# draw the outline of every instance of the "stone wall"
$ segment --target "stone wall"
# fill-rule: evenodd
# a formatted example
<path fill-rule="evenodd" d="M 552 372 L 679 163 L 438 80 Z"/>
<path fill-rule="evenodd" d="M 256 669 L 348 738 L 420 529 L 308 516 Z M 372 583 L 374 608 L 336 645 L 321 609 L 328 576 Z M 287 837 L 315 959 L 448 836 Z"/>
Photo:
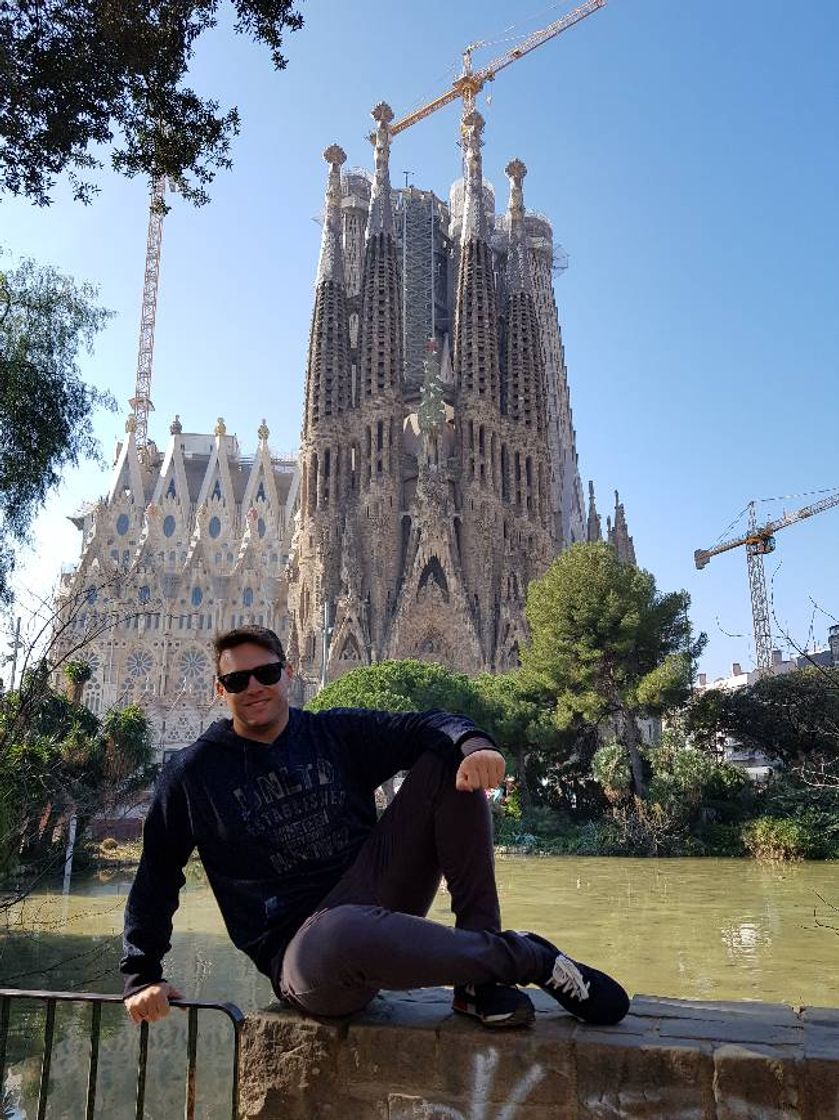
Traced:
<path fill-rule="evenodd" d="M 313 1020 L 279 1007 L 249 1015 L 243 1032 L 241 1120 L 594 1120 L 839 1120 L 839 1010 L 802 1008 L 756 1003 L 718 1003 L 635 997 L 630 1015 L 619 1027 L 606 1030 L 586 1027 L 559 1010 L 551 999 L 536 990 L 537 1020 L 534 1029 L 494 1033 L 450 1011 L 450 994 L 441 988 L 378 997 L 364 1014 L 336 1022 Z"/>

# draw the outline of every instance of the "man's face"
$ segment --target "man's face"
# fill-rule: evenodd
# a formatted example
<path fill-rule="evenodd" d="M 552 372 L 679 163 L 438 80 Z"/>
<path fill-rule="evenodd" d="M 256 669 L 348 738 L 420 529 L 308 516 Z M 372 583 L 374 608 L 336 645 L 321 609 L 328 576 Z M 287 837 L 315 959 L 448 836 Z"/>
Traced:
<path fill-rule="evenodd" d="M 224 699 L 231 713 L 234 731 L 243 737 L 262 742 L 272 742 L 285 727 L 288 720 L 288 688 L 292 673 L 290 667 L 286 665 L 280 678 L 275 684 L 261 685 L 252 674 L 246 688 L 239 693 L 228 693 L 218 681 L 216 686 L 218 695 Z M 254 669 L 261 666 L 276 663 L 280 660 L 277 654 L 254 643 L 245 643 L 232 649 L 224 650 L 219 657 L 219 676 L 233 672 Z"/>

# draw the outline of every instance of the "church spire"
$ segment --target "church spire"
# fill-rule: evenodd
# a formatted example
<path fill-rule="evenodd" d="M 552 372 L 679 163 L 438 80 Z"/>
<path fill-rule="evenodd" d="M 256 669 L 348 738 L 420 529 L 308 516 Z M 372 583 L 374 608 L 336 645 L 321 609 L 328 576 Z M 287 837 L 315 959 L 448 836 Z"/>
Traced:
<path fill-rule="evenodd" d="M 347 156 L 337 144 L 325 149 L 324 158 L 329 165 L 325 202 L 325 213 L 309 345 L 304 422 L 304 441 L 325 420 L 346 408 L 349 401 L 350 369 L 347 303 L 342 252 L 341 195 L 341 167 Z"/>
<path fill-rule="evenodd" d="M 380 103 L 371 111 L 377 126 L 372 136 L 375 152 L 375 176 L 371 194 L 361 292 L 361 316 L 359 346 L 361 405 L 368 401 L 399 393 L 402 374 L 402 311 L 398 256 L 395 242 L 388 160 L 390 140 L 388 125 L 394 114 L 387 104 Z"/>
<path fill-rule="evenodd" d="M 481 148 L 483 144 L 482 134 L 485 123 L 484 119 L 476 109 L 464 114 L 461 124 L 461 143 L 463 151 L 464 173 L 464 207 L 461 238 L 463 244 L 474 238 L 482 240 L 486 239 L 486 218 L 484 209 L 482 163 Z"/>
<path fill-rule="evenodd" d="M 320 252 L 316 282 L 316 286 L 327 280 L 343 284 L 344 280 L 341 209 L 341 168 L 346 160 L 346 153 L 336 144 L 327 148 L 322 156 L 329 165 L 329 170 L 325 198 L 324 217 Z"/>
<path fill-rule="evenodd" d="M 488 243 L 484 207 L 481 147 L 484 120 L 476 110 L 464 115 L 461 126 L 464 167 L 464 203 L 455 313 L 454 340 L 454 365 L 461 401 L 476 397 L 494 401 L 498 399 L 498 361 L 497 310 L 492 253 Z"/>
<path fill-rule="evenodd" d="M 516 293 L 531 292 L 532 288 L 526 234 L 524 226 L 523 180 L 527 173 L 526 165 L 519 159 L 513 159 L 504 170 L 510 185 L 510 195 L 507 215 L 510 234 L 506 277 L 508 294 Z"/>
<path fill-rule="evenodd" d="M 593 481 L 589 481 L 588 488 L 589 499 L 588 508 L 587 535 L 587 540 L 589 543 L 602 540 L 602 529 L 601 520 L 596 508 L 594 484 Z"/>
<path fill-rule="evenodd" d="M 507 216 L 509 235 L 506 282 L 507 294 L 504 318 L 504 341 L 502 355 L 501 411 L 515 423 L 542 433 L 544 429 L 544 391 L 545 371 L 536 306 L 533 298 L 528 241 L 524 223 L 523 180 L 528 170 L 521 160 L 515 159 L 505 168 L 510 184 L 510 198 Z"/>
<path fill-rule="evenodd" d="M 615 506 L 614 525 L 609 528 L 608 541 L 614 548 L 620 560 L 633 565 L 637 563 L 633 540 L 629 533 L 623 504 L 620 500 L 619 493 L 615 490 Z"/>
<path fill-rule="evenodd" d="M 375 169 L 371 195 L 367 235 L 368 239 L 377 234 L 393 235 L 394 229 L 389 168 L 390 140 L 389 123 L 394 119 L 394 113 L 388 104 L 381 102 L 373 109 L 371 114 L 376 124 L 376 128 L 371 137 L 373 141 Z"/>

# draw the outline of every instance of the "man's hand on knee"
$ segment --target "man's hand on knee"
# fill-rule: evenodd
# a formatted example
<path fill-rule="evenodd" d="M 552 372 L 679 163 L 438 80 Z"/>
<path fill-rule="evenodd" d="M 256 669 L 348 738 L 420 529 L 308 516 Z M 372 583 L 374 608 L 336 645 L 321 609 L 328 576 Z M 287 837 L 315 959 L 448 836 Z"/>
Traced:
<path fill-rule="evenodd" d="M 502 754 L 494 748 L 488 748 L 475 751 L 464 758 L 457 770 L 455 782 L 457 789 L 461 791 L 470 791 L 493 788 L 499 785 L 504 777 L 505 769 L 505 762 Z"/>
<path fill-rule="evenodd" d="M 151 985 L 128 997 L 124 1001 L 127 1012 L 134 1023 L 138 1024 L 143 1021 L 155 1022 L 164 1018 L 169 1014 L 171 1000 L 183 999 L 182 993 L 166 981 L 162 981 Z"/>

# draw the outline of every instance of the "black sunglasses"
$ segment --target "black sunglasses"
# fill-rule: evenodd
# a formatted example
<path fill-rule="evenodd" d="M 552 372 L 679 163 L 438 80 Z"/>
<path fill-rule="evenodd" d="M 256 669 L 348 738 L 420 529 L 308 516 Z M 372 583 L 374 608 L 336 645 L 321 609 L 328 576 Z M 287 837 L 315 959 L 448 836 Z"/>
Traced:
<path fill-rule="evenodd" d="M 281 660 L 250 669 L 230 672 L 216 677 L 227 693 L 240 693 L 248 687 L 252 675 L 259 683 L 265 686 L 276 684 L 280 679 L 286 662 Z"/>

